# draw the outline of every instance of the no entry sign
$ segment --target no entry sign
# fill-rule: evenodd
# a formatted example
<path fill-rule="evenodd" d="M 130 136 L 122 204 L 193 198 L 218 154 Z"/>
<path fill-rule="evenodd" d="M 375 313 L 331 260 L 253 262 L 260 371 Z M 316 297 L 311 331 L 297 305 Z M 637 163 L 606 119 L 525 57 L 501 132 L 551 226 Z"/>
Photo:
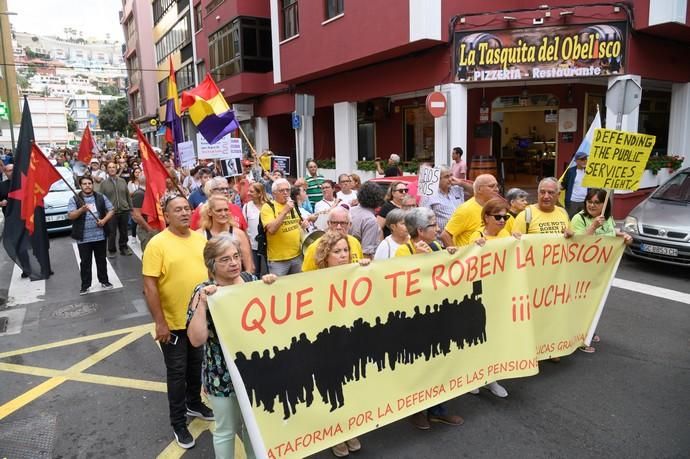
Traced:
<path fill-rule="evenodd" d="M 447 100 L 444 94 L 438 91 L 434 91 L 429 94 L 426 99 L 426 107 L 429 112 L 432 116 L 436 118 L 445 115 L 447 108 Z"/>

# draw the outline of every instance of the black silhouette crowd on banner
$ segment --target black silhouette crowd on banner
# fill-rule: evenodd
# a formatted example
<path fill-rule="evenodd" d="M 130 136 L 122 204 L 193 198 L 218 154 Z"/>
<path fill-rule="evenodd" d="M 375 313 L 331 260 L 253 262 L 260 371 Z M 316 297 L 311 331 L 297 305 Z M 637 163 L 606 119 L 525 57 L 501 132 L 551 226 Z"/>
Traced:
<path fill-rule="evenodd" d="M 395 311 L 389 312 L 385 323 L 377 316 L 373 326 L 359 317 L 351 326 L 332 326 L 321 331 L 313 342 L 303 333 L 298 337 L 292 337 L 290 347 L 266 349 L 262 352 L 253 351 L 249 359 L 241 352 L 237 353 L 235 363 L 242 377 L 251 403 L 257 407 L 263 406 L 265 412 L 273 413 L 276 397 L 282 405 L 285 420 L 296 413 L 297 403 L 305 403 L 308 408 L 313 402 L 315 385 L 324 404 L 330 404 L 331 412 L 344 405 L 343 386 L 348 382 L 366 378 L 367 364 L 374 363 L 379 373 L 388 367 L 394 372 L 396 365 L 408 365 L 423 357 L 427 361 L 432 358 L 450 353 L 453 343 L 458 349 L 486 342 L 486 311 L 480 297 L 482 290 L 481 281 L 475 281 L 472 296 L 465 295 L 462 301 L 444 299 L 441 304 L 427 305 L 423 313 L 417 305 L 409 318 L 405 312 Z"/>

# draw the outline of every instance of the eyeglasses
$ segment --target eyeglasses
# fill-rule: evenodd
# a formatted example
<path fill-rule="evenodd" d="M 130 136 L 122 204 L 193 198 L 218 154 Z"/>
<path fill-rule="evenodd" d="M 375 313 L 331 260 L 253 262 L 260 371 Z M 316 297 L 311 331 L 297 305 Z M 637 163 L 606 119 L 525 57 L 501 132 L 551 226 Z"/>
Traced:
<path fill-rule="evenodd" d="M 282 189 L 277 189 L 276 192 L 283 193 L 288 193 L 290 192 L 290 188 L 284 188 Z"/>
<path fill-rule="evenodd" d="M 336 227 L 339 226 L 349 226 L 351 222 L 347 221 L 328 221 L 328 224 Z"/>
<path fill-rule="evenodd" d="M 439 226 L 438 225 L 437 223 L 432 223 L 434 224 L 430 224 L 425 227 L 425 229 L 435 228 Z"/>
<path fill-rule="evenodd" d="M 398 189 L 394 190 L 394 191 L 402 193 L 408 193 L 409 189 L 407 188 L 403 188 L 405 189 Z"/>
<path fill-rule="evenodd" d="M 226 265 L 230 263 L 239 263 L 241 260 L 241 254 L 237 253 L 236 253 L 231 256 L 225 256 L 218 259 L 216 259 L 216 264 L 222 265 Z"/>
<path fill-rule="evenodd" d="M 230 189 L 231 188 L 222 187 L 218 187 L 220 188 L 212 188 L 211 192 L 218 192 L 229 193 Z"/>
<path fill-rule="evenodd" d="M 490 215 L 497 221 L 502 221 L 500 220 L 506 221 L 511 217 L 507 214 L 504 215 Z"/>

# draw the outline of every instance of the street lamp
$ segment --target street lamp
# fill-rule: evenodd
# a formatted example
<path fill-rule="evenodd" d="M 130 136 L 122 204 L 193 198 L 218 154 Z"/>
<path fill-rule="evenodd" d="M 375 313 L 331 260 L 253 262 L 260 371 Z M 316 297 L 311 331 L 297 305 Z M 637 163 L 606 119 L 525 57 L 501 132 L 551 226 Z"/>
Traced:
<path fill-rule="evenodd" d="M 9 122 L 10 136 L 11 138 L 12 152 L 14 155 L 15 147 L 15 141 L 12 110 L 12 103 L 10 95 L 9 83 L 7 76 L 8 68 L 5 50 L 4 33 L 2 25 L 2 20 L 0 20 L 0 45 L 2 48 L 3 65 L 5 66 L 5 70 L 3 74 L 5 85 L 7 100 L 7 106 Z M 17 15 L 17 13 L 5 11 L 6 12 L 0 12 L 0 15 L 7 16 Z"/>

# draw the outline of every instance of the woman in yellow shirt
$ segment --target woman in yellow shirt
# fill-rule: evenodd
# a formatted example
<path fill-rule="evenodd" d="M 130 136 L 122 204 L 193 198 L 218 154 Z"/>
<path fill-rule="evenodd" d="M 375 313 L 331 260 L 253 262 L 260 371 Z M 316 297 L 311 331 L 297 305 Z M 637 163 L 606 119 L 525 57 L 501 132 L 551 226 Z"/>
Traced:
<path fill-rule="evenodd" d="M 481 219 L 483 223 L 483 227 L 473 233 L 470 237 L 470 241 L 479 244 L 477 245 L 483 246 L 487 240 L 508 237 L 511 235 L 506 228 L 506 223 L 511 217 L 509 213 L 509 204 L 502 198 L 498 197 L 490 200 L 484 205 L 481 215 Z"/>

